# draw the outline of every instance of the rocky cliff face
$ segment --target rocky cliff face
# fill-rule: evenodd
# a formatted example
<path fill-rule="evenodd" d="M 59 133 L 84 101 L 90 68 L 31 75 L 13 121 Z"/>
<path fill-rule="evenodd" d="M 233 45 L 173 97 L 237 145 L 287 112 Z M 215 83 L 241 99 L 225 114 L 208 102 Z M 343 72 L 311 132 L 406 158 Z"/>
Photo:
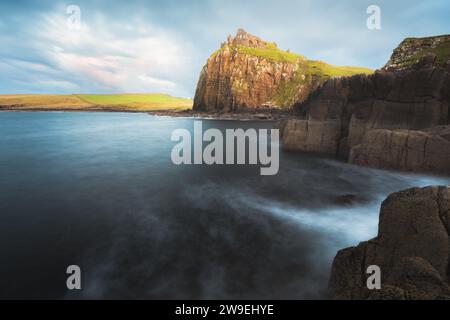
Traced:
<path fill-rule="evenodd" d="M 405 69 L 416 63 L 427 54 L 433 54 L 437 56 L 436 64 L 444 65 L 450 56 L 450 35 L 421 38 L 407 38 L 395 49 L 388 63 L 382 68 L 385 70 L 400 70 Z"/>
<path fill-rule="evenodd" d="M 356 247 L 348 248 L 338 252 L 333 264 L 329 288 L 334 299 L 450 299 L 450 288 L 449 284 L 450 268 L 450 187 L 430 187 L 422 189 L 416 188 L 393 194 L 384 201 L 381 208 L 378 236 L 374 239 L 363 243 Z M 374 265 L 379 266 L 381 270 L 381 290 L 368 290 L 366 283 L 368 276 L 366 272 L 368 267 Z"/>
<path fill-rule="evenodd" d="M 364 136 L 360 144 L 352 148 L 349 157 L 349 162 L 372 167 L 391 169 L 398 169 L 406 171 L 419 172 L 429 172 L 446 175 L 450 174 L 450 126 L 439 126 L 428 129 L 420 130 L 388 130 L 384 129 L 376 130 L 369 130 Z"/>
<path fill-rule="evenodd" d="M 431 54 L 425 55 L 416 63 L 405 68 L 399 67 L 398 50 L 396 50 L 391 61 L 398 61 L 371 75 L 360 75 L 330 79 L 311 94 L 308 99 L 295 105 L 296 118 L 288 121 L 283 130 L 283 144 L 285 149 L 292 150 L 321 152 L 338 155 L 354 163 L 384 168 L 450 174 L 450 161 L 446 161 L 450 151 L 448 128 L 450 124 L 450 60 L 443 65 L 442 61 L 449 58 Z M 430 129 L 437 126 L 441 128 Z"/>
<path fill-rule="evenodd" d="M 302 101 L 307 97 L 311 90 L 334 74 L 349 75 L 362 72 L 372 72 L 368 69 L 351 67 L 335 67 L 319 61 L 311 61 L 300 55 L 279 49 L 275 43 L 267 42 L 240 29 L 234 37 L 229 36 L 228 40 L 224 43 L 218 51 L 212 54 L 201 72 L 194 100 L 194 110 L 213 112 L 227 112 L 264 107 L 290 107 L 297 101 Z"/>

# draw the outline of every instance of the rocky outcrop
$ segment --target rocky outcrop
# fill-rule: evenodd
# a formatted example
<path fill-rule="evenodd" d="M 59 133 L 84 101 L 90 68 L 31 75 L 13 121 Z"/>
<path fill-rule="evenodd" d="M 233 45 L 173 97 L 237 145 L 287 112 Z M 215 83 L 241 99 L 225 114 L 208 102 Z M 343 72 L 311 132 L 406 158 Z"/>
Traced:
<path fill-rule="evenodd" d="M 283 148 L 286 150 L 296 151 L 297 150 L 320 153 L 337 154 L 338 150 L 338 144 L 341 134 L 341 125 L 339 121 L 329 120 L 318 121 L 314 120 L 304 120 L 290 119 L 283 128 Z"/>
<path fill-rule="evenodd" d="M 350 77 L 332 78 L 311 93 L 306 101 L 297 103 L 294 107 L 296 117 L 285 124 L 282 135 L 284 148 L 289 150 L 322 152 L 342 157 L 351 162 L 385 168 L 450 174 L 450 161 L 445 161 L 449 153 L 448 128 L 442 127 L 435 129 L 430 128 L 450 125 L 450 61 L 443 65 L 433 53 L 420 58 L 419 62 L 401 70 L 392 67 L 377 71 L 371 75 L 357 75 Z"/>
<path fill-rule="evenodd" d="M 356 247 L 348 248 L 340 251 L 334 259 L 329 287 L 332 298 L 337 299 L 450 299 L 450 290 L 449 283 L 450 269 L 449 265 L 450 257 L 450 187 L 428 187 L 424 189 L 416 188 L 392 194 L 383 202 L 381 209 L 378 235 L 375 239 L 362 243 Z M 368 290 L 366 283 L 368 275 L 366 272 L 369 266 L 378 266 L 381 270 L 381 290 Z"/>
<path fill-rule="evenodd" d="M 335 67 L 319 61 L 308 60 L 303 56 L 279 49 L 275 43 L 265 41 L 244 31 L 239 29 L 235 37 L 229 36 L 227 41 L 223 43 L 220 49 L 211 55 L 201 72 L 194 99 L 194 110 L 210 112 L 232 112 L 263 107 L 279 108 L 290 107 L 297 101 L 303 101 L 314 88 L 334 74 L 354 74 L 360 72 L 372 72 L 368 69 L 347 67 Z"/>
<path fill-rule="evenodd" d="M 200 75 L 194 101 L 194 110 L 209 111 L 219 111 L 228 112 L 260 107 L 264 104 L 271 104 L 270 100 L 274 96 L 279 85 L 292 79 L 297 70 L 297 61 L 278 61 L 251 54 L 243 48 L 266 50 L 272 45 L 240 29 L 234 37 L 229 37 L 218 52 L 214 53 L 208 60 Z"/>
<path fill-rule="evenodd" d="M 419 38 L 407 38 L 394 50 L 393 54 L 387 64 L 382 68 L 385 70 L 400 70 L 405 69 L 416 63 L 427 54 L 431 53 L 437 55 L 437 64 L 445 64 L 450 57 L 450 35 L 444 35 L 440 36 Z"/>

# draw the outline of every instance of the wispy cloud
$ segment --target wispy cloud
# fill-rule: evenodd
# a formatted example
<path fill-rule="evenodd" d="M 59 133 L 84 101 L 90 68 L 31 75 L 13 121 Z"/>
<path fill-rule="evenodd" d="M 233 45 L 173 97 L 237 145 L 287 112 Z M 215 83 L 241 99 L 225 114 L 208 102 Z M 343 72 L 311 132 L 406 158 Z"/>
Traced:
<path fill-rule="evenodd" d="M 190 71 L 190 59 L 193 55 L 193 49 L 191 45 L 182 41 L 168 31 L 137 20 L 124 23 L 109 21 L 101 12 L 88 23 L 82 23 L 80 29 L 73 30 L 68 28 L 66 24 L 67 17 L 63 14 L 54 12 L 43 14 L 37 17 L 37 29 L 28 40 L 27 50 L 32 58 L 37 52 L 46 62 L 35 62 L 24 57 L 11 58 L 3 56 L 0 63 L 0 72 L 4 75 L 12 76 L 12 80 L 19 86 L 24 86 L 26 90 L 74 92 L 160 92 L 187 93 L 177 73 L 183 74 Z M 121 36 L 124 30 L 133 31 L 127 36 Z"/>
<path fill-rule="evenodd" d="M 372 0 L 355 1 L 345 0 L 337 2 L 329 0 L 251 0 L 243 2 L 238 0 L 201 0 L 195 1 L 167 0 L 91 1 L 79 0 L 75 3 L 81 7 L 82 26 L 80 30 L 69 30 L 66 25 L 66 7 L 71 4 L 66 2 L 18 0 L 14 2 L 0 2 L 0 92 L 136 92 L 163 91 L 182 96 L 193 96 L 200 69 L 208 57 L 229 34 L 242 27 L 255 34 L 278 43 L 280 47 L 304 54 L 309 58 L 325 60 L 331 63 L 343 65 L 359 65 L 377 68 L 385 63 L 395 46 L 405 37 L 450 33 L 450 22 L 448 15 L 450 5 L 447 0 L 375 1 L 382 11 L 382 31 L 371 31 L 366 28 L 367 6 L 374 4 Z"/>

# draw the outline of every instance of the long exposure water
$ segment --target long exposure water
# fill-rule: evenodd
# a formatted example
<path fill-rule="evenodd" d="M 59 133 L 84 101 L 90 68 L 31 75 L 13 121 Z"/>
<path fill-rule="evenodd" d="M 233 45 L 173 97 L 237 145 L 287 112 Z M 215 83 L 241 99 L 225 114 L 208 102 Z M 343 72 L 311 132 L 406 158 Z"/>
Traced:
<path fill-rule="evenodd" d="M 332 259 L 338 250 L 376 236 L 380 203 L 389 193 L 410 187 L 437 184 L 450 184 L 448 178 L 396 173 L 354 166 L 323 156 L 280 152 L 280 173 L 275 176 L 260 176 L 257 166 L 176 166 L 171 162 L 170 153 L 174 144 L 170 139 L 172 131 L 179 128 L 193 129 L 193 119 L 156 117 L 143 114 L 109 113 L 16 112 L 0 112 L 0 298 L 76 298 L 189 299 L 327 299 L 326 290 Z M 270 128 L 274 123 L 203 120 L 204 127 L 231 128 Z M 75 264 L 82 268 L 82 291 L 68 292 L 66 288 L 66 267 Z"/>

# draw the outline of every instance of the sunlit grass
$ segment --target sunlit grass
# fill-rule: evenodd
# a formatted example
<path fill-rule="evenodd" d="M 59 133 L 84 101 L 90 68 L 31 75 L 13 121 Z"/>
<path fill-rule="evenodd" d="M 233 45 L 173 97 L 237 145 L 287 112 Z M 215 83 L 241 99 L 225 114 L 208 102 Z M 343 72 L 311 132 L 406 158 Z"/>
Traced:
<path fill-rule="evenodd" d="M 231 52 L 243 54 L 254 57 L 262 58 L 273 63 L 289 63 L 294 65 L 295 71 L 294 76 L 287 81 L 283 82 L 279 85 L 275 94 L 271 99 L 271 102 L 279 106 L 287 108 L 292 106 L 298 100 L 305 99 L 307 94 L 313 87 L 313 82 L 324 83 L 328 78 L 350 76 L 358 74 L 370 74 L 374 72 L 373 70 L 365 67 L 346 66 L 338 66 L 329 64 L 322 61 L 308 59 L 302 55 L 280 49 L 275 43 L 267 43 L 267 45 L 258 47 L 249 47 L 242 45 L 233 45 L 227 44 L 212 54 L 211 58 L 215 57 L 222 52 L 230 50 Z M 244 79 L 235 79 L 233 83 L 233 89 L 237 91 L 250 87 Z"/>
<path fill-rule="evenodd" d="M 351 76 L 357 74 L 369 74 L 374 73 L 372 69 L 362 67 L 346 66 L 337 66 L 325 63 L 326 62 L 309 60 L 307 63 L 311 73 L 314 73 L 320 76 L 325 77 Z"/>
<path fill-rule="evenodd" d="M 21 94 L 11 95 L 7 95 L 0 95 L 0 106 L 6 106 L 13 107 L 18 109 L 23 108 L 55 109 L 62 108 L 70 109 L 87 108 L 94 106 L 75 95 L 41 94 Z"/>
<path fill-rule="evenodd" d="M 175 110 L 188 109 L 192 108 L 192 100 L 185 98 L 178 98 L 163 94 L 94 94 L 72 95 L 44 94 L 40 95 L 28 94 L 19 94 L 17 95 L 0 95 L 0 106 L 20 110 L 46 109 L 51 110 L 89 110 L 104 109 L 122 111 L 143 111 L 166 110 Z"/>
<path fill-rule="evenodd" d="M 191 108 L 193 103 L 191 99 L 174 97 L 166 94 L 85 94 L 77 96 L 86 102 L 97 105 L 112 106 L 120 106 L 135 110 L 143 111 L 152 110 L 186 109 Z"/>

